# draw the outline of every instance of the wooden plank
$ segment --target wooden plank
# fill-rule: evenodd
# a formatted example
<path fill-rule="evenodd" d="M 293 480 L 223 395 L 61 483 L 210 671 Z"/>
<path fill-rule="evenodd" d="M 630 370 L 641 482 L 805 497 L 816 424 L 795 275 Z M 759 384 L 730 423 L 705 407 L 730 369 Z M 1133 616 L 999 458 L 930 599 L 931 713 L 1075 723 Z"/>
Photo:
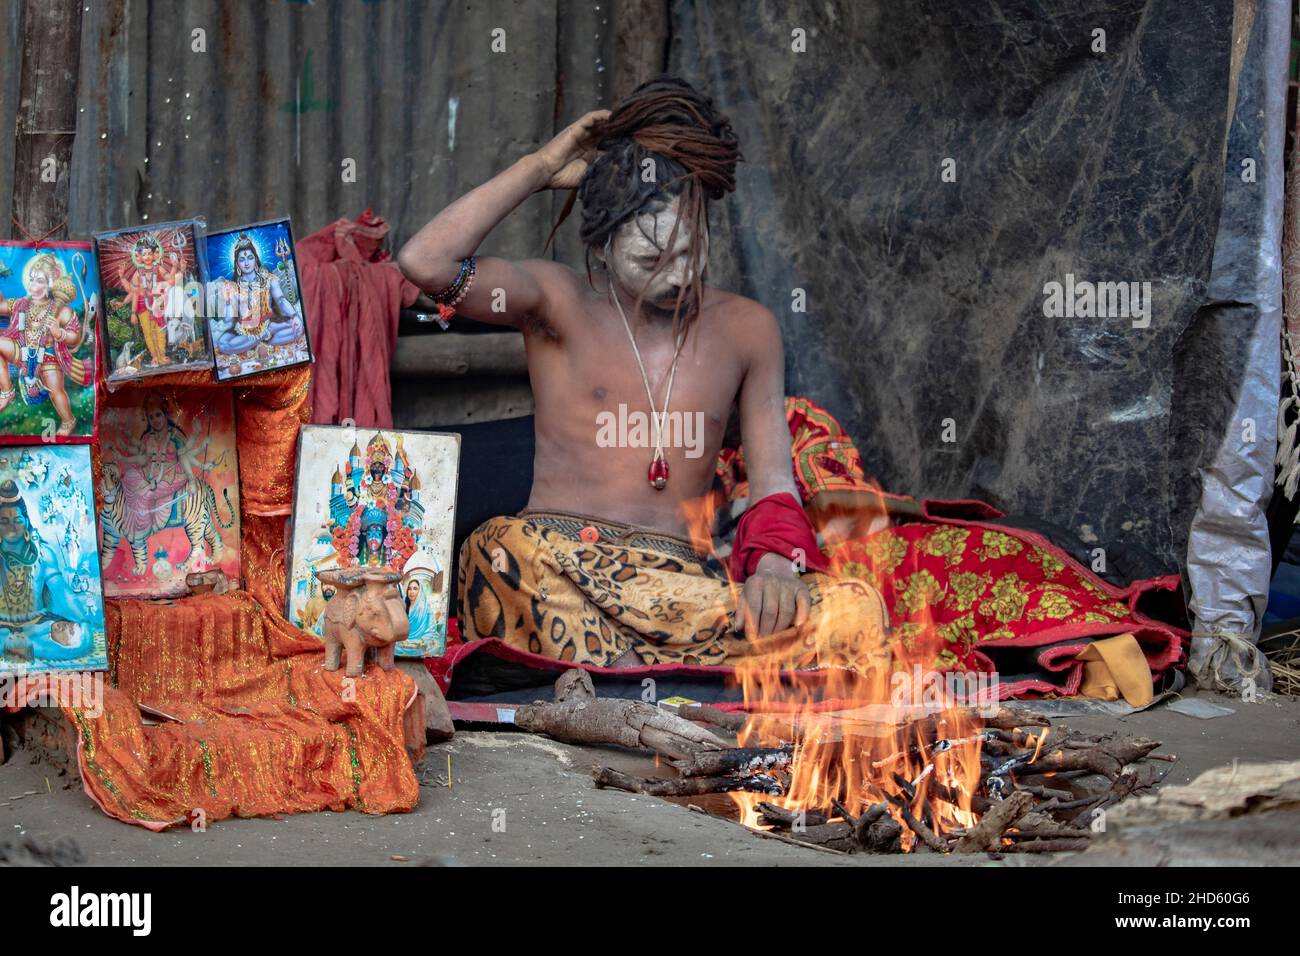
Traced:
<path fill-rule="evenodd" d="M 23 24 L 22 60 L 16 127 L 13 179 L 12 214 L 30 237 L 59 239 L 66 236 L 69 192 L 69 169 L 76 129 L 78 73 L 79 69 L 82 7 L 81 0 L 26 0 Z M 15 228 L 15 236 L 23 238 L 23 231 Z"/>
<path fill-rule="evenodd" d="M 669 10 L 666 0 L 624 0 L 615 6 L 615 39 L 614 100 L 621 99 L 642 83 L 663 72 L 666 68 L 669 36 Z"/>
<path fill-rule="evenodd" d="M 534 403 L 529 381 L 526 376 L 474 376 L 452 379 L 424 379 L 412 376 L 393 378 L 394 426 L 400 428 L 426 428 L 434 426 L 454 426 L 533 415 Z"/>
<path fill-rule="evenodd" d="M 456 378 L 472 375 L 510 376 L 527 374 L 527 361 L 523 336 L 515 331 L 498 334 L 463 334 L 449 333 L 399 337 L 390 364 L 392 376 L 427 376 Z"/>

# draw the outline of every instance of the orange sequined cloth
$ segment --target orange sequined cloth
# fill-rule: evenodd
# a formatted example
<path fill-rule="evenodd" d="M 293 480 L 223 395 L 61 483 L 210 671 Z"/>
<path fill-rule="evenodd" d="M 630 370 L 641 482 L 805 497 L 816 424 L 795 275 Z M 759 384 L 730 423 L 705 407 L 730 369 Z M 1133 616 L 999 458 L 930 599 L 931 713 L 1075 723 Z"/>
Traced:
<path fill-rule="evenodd" d="M 246 590 L 167 601 L 107 600 L 109 674 L 102 712 L 65 706 L 64 713 L 76 724 L 81 775 L 86 792 L 108 815 L 156 830 L 187 821 L 206 824 L 222 818 L 351 808 L 373 813 L 409 811 L 416 803 L 419 789 L 404 743 L 402 716 L 416 694 L 413 680 L 400 672 L 369 667 L 364 678 L 344 685 L 342 672 L 324 672 L 322 644 L 283 619 L 286 525 L 290 515 L 298 429 L 308 418 L 309 366 L 269 373 L 234 386 L 241 489 L 242 564 Z M 202 372 L 148 378 L 129 387 L 229 388 Z M 146 725 L 142 708 L 159 722 Z"/>

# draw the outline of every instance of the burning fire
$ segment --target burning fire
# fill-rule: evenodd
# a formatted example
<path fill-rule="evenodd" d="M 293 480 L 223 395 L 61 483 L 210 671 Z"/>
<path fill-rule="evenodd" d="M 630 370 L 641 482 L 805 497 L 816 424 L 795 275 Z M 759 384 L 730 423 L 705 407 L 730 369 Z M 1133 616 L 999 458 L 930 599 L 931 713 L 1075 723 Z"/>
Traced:
<path fill-rule="evenodd" d="M 833 567 L 838 583 L 822 589 L 821 604 L 808 624 L 779 650 L 765 637 L 734 670 L 749 717 L 737 740 L 742 747 L 794 747 L 781 797 L 739 791 L 729 795 L 739 808 L 741 822 L 752 828 L 765 828 L 758 805 L 764 801 L 790 811 L 818 811 L 829 820 L 847 813 L 855 817 L 870 806 L 888 802 L 890 815 L 902 826 L 903 849 L 910 850 L 918 839 L 906 816 L 941 839 L 953 829 L 970 829 L 980 818 L 971 805 L 981 779 L 982 726 L 967 687 L 934 670 L 934 660 L 947 643 L 930 626 L 923 626 L 904 640 L 887 634 L 885 621 L 864 619 L 862 579 L 885 588 L 893 586 L 889 574 L 855 568 L 857 579 Z M 695 503 L 687 513 L 696 547 L 709 550 L 713 500 Z M 879 515 L 821 523 L 824 538 L 830 528 L 845 536 L 879 528 Z M 985 695 L 978 703 L 997 704 Z M 1042 738 L 1027 745 L 1042 747 Z"/>

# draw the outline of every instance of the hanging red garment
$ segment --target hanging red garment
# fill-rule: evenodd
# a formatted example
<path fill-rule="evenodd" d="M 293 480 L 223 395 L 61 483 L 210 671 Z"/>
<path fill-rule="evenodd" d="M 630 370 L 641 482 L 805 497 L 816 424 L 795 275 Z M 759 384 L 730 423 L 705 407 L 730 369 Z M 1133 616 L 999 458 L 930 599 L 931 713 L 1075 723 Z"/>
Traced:
<path fill-rule="evenodd" d="M 393 427 L 389 366 L 396 342 L 400 309 L 413 305 L 420 291 L 403 277 L 383 245 L 390 226 L 368 209 L 355 220 L 343 218 L 299 241 L 296 248 L 308 311 L 308 326 L 315 359 L 310 396 L 314 423 L 337 423 L 349 418 L 363 427 Z"/>

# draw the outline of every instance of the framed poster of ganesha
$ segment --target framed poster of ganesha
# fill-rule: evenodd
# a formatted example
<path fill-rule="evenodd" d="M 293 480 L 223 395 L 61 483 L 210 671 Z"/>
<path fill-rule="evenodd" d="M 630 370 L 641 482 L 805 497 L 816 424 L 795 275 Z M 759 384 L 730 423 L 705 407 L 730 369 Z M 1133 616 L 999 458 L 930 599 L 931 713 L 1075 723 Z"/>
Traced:
<path fill-rule="evenodd" d="M 95 247 L 104 298 L 104 342 L 108 368 L 107 383 L 110 389 L 120 382 L 145 376 L 213 367 L 203 314 L 205 301 L 206 261 L 202 222 L 196 219 L 169 223 L 145 225 L 94 235 Z"/>
<path fill-rule="evenodd" d="M 316 425 L 300 429 L 286 613 L 291 623 L 320 637 L 323 612 L 333 590 L 316 578 L 316 571 L 357 566 L 396 571 L 402 575 L 399 585 L 410 625 L 408 637 L 395 646 L 398 657 L 437 657 L 446 650 L 447 619 L 454 582 L 449 581 L 459 455 L 459 435 Z"/>

